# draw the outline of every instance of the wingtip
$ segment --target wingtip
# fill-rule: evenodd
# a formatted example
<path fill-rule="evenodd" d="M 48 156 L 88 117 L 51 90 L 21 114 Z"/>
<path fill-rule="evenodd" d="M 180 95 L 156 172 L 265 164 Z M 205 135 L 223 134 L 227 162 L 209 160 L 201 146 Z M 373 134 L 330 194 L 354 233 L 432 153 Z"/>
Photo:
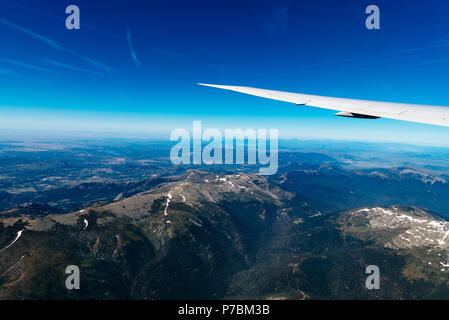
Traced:
<path fill-rule="evenodd" d="M 211 84 L 201 83 L 197 83 L 197 85 L 205 86 L 214 87 L 218 85 Z"/>
<path fill-rule="evenodd" d="M 201 83 L 197 83 L 197 85 L 205 86 L 210 87 L 222 89 L 230 89 L 231 87 L 232 86 L 223 85 L 211 84 Z"/>

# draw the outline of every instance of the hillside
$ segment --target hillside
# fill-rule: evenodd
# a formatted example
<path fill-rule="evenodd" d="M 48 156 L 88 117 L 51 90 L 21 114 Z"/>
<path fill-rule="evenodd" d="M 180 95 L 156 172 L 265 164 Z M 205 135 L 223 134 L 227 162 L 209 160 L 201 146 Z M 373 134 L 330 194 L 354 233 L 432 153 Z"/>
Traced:
<path fill-rule="evenodd" d="M 38 206 L 32 206 L 31 214 L 25 208 L 17 214 L 11 213 L 0 218 L 0 299 L 192 299 L 235 298 L 292 299 L 449 298 L 447 269 L 445 265 L 449 256 L 446 241 L 449 225 L 445 220 L 422 209 L 402 207 L 379 208 L 362 208 L 343 212 L 321 211 L 326 205 L 303 196 L 282 190 L 280 184 L 259 176 L 244 174 L 216 174 L 190 170 L 186 174 L 170 177 L 146 191 L 105 205 L 90 207 L 67 214 L 37 214 Z M 381 290 L 368 291 L 365 287 L 365 267 L 372 264 L 378 265 L 381 271 Z M 65 288 L 65 267 L 73 264 L 79 266 L 81 271 L 81 290 L 70 291 Z"/>

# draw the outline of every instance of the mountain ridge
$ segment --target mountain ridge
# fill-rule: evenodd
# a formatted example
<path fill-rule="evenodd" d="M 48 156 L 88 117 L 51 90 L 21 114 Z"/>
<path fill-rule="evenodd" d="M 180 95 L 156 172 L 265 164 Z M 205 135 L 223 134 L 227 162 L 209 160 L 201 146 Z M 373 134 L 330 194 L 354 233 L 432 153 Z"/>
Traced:
<path fill-rule="evenodd" d="M 432 245 L 432 241 L 423 241 L 411 246 L 404 245 L 407 231 L 417 235 L 421 232 L 416 221 L 426 219 L 421 224 L 428 227 L 426 237 L 436 243 L 443 238 L 449 229 L 446 220 L 423 209 L 397 206 L 393 207 L 364 207 L 343 211 L 328 208 L 326 204 L 283 189 L 281 183 L 274 179 L 242 173 L 222 174 L 190 170 L 181 175 L 167 177 L 149 189 L 127 198 L 65 214 L 0 217 L 0 299 L 221 299 L 225 298 L 300 299 L 390 299 L 449 298 L 447 268 L 439 265 L 447 263 L 447 246 Z M 380 265 L 382 289 L 374 292 L 364 288 L 365 267 L 370 264 Z M 65 267 L 72 264 L 80 266 L 82 290 L 69 291 L 64 287 Z"/>

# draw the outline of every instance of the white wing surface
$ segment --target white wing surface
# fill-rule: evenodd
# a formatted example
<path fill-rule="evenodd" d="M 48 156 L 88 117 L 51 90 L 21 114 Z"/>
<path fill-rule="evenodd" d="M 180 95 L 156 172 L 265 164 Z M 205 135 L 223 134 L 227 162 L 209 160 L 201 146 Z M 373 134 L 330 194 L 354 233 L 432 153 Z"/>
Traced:
<path fill-rule="evenodd" d="M 382 117 L 392 119 L 422 123 L 449 127 L 449 107 L 428 105 L 422 105 L 374 101 L 349 99 L 303 94 L 261 89 L 249 87 L 220 85 L 206 84 L 198 83 L 200 85 L 224 89 L 275 100 L 288 102 L 297 104 L 340 111 L 335 115 L 340 116 L 358 118 L 368 118 L 373 119 Z"/>

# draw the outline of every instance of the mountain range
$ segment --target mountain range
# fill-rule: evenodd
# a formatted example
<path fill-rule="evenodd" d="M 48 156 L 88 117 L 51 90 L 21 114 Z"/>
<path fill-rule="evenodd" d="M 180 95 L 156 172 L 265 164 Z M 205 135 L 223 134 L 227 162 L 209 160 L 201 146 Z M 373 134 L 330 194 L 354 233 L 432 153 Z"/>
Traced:
<path fill-rule="evenodd" d="M 355 193 L 351 199 L 351 186 L 339 177 L 328 189 L 319 190 L 321 175 L 333 175 L 334 168 L 326 166 L 305 169 L 302 165 L 270 178 L 244 173 L 220 173 L 189 170 L 182 174 L 158 178 L 142 184 L 128 197 L 126 192 L 105 204 L 97 204 L 67 213 L 54 212 L 45 206 L 31 203 L 4 212 L 0 219 L 0 299 L 250 299 L 389 299 L 448 298 L 448 264 L 449 254 L 446 237 L 449 233 L 449 225 L 443 217 L 422 208 L 399 205 L 359 207 L 341 210 L 363 193 Z M 65 286 L 65 268 L 70 265 L 78 265 L 81 273 L 81 290 L 67 290 Z M 380 290 L 368 290 L 365 286 L 367 265 L 377 265 L 380 270 Z M 416 179 L 415 173 L 398 169 L 396 179 Z M 419 174 L 420 183 L 446 186 L 443 180 L 427 181 Z M 360 174 L 361 179 L 385 179 L 382 174 Z M 315 189 L 307 191 L 304 186 L 310 186 L 315 181 Z"/>

